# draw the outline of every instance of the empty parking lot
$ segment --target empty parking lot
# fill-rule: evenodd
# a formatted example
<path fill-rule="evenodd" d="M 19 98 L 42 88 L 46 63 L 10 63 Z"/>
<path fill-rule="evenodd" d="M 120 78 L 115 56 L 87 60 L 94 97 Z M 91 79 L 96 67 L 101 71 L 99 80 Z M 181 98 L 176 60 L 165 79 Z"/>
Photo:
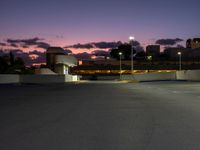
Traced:
<path fill-rule="evenodd" d="M 52 150 L 103 150 L 154 150 L 158 149 L 167 150 L 186 150 L 190 149 L 195 150 L 199 150 L 200 146 L 199 142 L 200 136 L 200 83 L 194 82 L 158 82 L 136 83 L 104 82 L 83 82 L 85 83 L 67 84 L 31 85 L 0 85 L 0 150 L 7 150 L 15 149 L 26 150 L 41 150 L 45 149 Z"/>

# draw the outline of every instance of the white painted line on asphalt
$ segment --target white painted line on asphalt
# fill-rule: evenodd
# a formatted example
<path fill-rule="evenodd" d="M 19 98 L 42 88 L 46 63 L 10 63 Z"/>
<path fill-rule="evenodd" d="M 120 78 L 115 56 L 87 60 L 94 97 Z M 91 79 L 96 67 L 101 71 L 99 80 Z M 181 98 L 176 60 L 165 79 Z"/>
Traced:
<path fill-rule="evenodd" d="M 172 91 L 172 93 L 193 93 L 193 91 Z"/>

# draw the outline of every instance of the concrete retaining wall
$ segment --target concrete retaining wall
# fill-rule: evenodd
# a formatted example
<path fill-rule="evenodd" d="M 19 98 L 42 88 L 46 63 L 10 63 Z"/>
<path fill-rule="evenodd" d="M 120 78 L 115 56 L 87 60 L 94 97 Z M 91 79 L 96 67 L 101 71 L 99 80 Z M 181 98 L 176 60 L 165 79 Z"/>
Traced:
<path fill-rule="evenodd" d="M 176 74 L 176 79 L 179 80 L 183 80 L 196 81 L 200 81 L 200 70 L 187 70 L 185 71 L 177 71 Z"/>
<path fill-rule="evenodd" d="M 1 75 L 0 76 L 0 83 L 3 84 L 19 83 L 20 83 L 20 76 L 19 75 L 5 74 L 6 75 L 3 74 Z"/>
<path fill-rule="evenodd" d="M 117 76 L 97 76 L 97 80 L 113 80 L 120 79 L 120 76 L 116 75 Z"/>
<path fill-rule="evenodd" d="M 187 71 L 177 71 L 176 74 L 176 79 L 179 80 L 187 80 L 188 78 L 187 77 L 187 73 L 186 75 Z"/>
<path fill-rule="evenodd" d="M 64 83 L 65 81 L 65 76 L 63 75 L 21 75 L 21 83 Z"/>
<path fill-rule="evenodd" d="M 75 75 L 24 75 L 22 76 L 21 77 L 21 82 L 24 83 L 61 83 L 70 82 L 79 81 L 79 77 Z"/>
<path fill-rule="evenodd" d="M 37 84 L 44 83 L 59 83 L 72 82 L 79 81 L 79 76 L 73 75 L 65 75 L 67 76 L 63 75 L 10 75 L 6 74 L 4 75 L 0 75 L 0 84 L 5 84 L 22 83 L 39 83 Z"/>
<path fill-rule="evenodd" d="M 1 75 L 0 76 L 0 84 L 22 83 L 59 83 L 70 82 L 79 81 L 80 79 L 80 77 L 75 75 L 17 75 L 3 74 Z M 181 71 L 165 73 L 148 73 L 129 75 L 122 75 L 122 79 L 125 80 L 147 81 L 168 80 L 183 80 L 196 81 L 200 81 L 200 70 L 189 70 L 185 71 Z M 119 79 L 119 76 L 100 76 L 102 77 L 97 77 L 98 80 L 106 80 L 104 79 L 110 80 Z"/>
<path fill-rule="evenodd" d="M 36 69 L 35 72 L 36 75 L 53 75 L 57 74 L 48 68 L 39 68 L 41 69 Z"/>
<path fill-rule="evenodd" d="M 166 72 L 168 73 L 145 73 L 141 74 L 127 75 L 122 75 L 122 79 L 125 80 L 129 80 L 144 81 L 157 81 L 161 80 L 159 81 L 163 80 L 161 81 L 170 80 L 176 80 L 176 73 L 174 72 L 168 72 L 170 73 Z"/>

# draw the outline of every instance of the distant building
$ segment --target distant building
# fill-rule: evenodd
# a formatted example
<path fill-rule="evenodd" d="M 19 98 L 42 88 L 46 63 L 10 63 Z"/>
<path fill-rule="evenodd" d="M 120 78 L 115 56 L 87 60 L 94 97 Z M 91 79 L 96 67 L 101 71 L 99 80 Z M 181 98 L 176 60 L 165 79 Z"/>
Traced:
<path fill-rule="evenodd" d="M 69 74 L 69 68 L 72 67 L 77 66 L 77 59 L 73 56 L 66 55 L 64 49 L 63 49 L 59 47 L 51 47 L 49 48 L 48 48 L 46 53 L 47 67 L 53 71 L 54 72 L 58 74 Z"/>
<path fill-rule="evenodd" d="M 188 39 L 186 42 L 186 47 L 189 48 L 193 49 L 200 48 L 200 38 L 196 38 L 192 39 Z"/>
<path fill-rule="evenodd" d="M 148 45 L 146 48 L 146 52 L 147 56 L 153 56 L 151 57 L 155 58 L 159 57 L 160 53 L 160 45 Z"/>

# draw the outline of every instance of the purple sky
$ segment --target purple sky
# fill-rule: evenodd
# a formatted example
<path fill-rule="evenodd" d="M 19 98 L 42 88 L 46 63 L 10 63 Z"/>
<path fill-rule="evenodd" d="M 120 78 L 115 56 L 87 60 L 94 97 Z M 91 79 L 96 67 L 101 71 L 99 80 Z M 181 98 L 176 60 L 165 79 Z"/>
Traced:
<path fill-rule="evenodd" d="M 200 14 L 199 12 L 200 0 L 169 0 L 165 1 L 159 0 L 56 0 L 52 1 L 48 0 L 0 0 L 0 42 L 4 42 L 7 38 L 16 39 L 25 39 L 37 37 L 42 39 L 53 46 L 64 46 L 79 43 L 106 41 L 127 41 L 129 36 L 132 35 L 142 44 L 153 44 L 156 40 L 164 38 L 179 38 L 184 39 L 196 37 L 200 37 Z"/>

